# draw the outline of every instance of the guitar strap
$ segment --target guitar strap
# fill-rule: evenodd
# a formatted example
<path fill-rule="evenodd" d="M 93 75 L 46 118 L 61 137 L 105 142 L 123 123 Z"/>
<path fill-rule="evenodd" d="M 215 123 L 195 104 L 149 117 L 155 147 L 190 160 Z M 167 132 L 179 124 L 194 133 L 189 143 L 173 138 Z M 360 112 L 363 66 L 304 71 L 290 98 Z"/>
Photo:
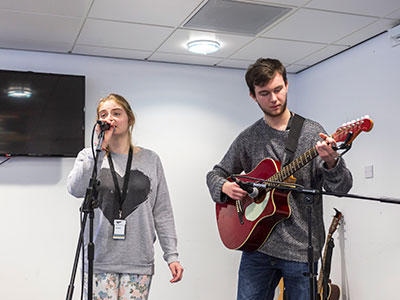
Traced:
<path fill-rule="evenodd" d="M 293 119 L 292 117 L 289 121 L 288 127 L 290 128 L 288 137 L 285 148 L 286 152 L 285 151 L 283 162 L 283 166 L 287 165 L 289 163 L 293 160 L 295 151 L 297 147 L 300 134 L 305 118 L 297 114 L 294 114 Z"/>

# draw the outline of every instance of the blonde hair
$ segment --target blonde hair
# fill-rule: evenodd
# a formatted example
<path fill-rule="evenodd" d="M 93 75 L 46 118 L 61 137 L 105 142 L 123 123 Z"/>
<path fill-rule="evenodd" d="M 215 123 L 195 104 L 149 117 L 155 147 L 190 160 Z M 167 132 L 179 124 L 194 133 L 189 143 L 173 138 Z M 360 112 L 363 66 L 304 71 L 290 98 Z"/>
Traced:
<path fill-rule="evenodd" d="M 111 100 L 122 106 L 126 113 L 128 117 L 128 121 L 129 127 L 128 126 L 129 136 L 129 143 L 135 153 L 139 150 L 139 148 L 134 146 L 132 140 L 132 134 L 133 128 L 135 124 L 136 119 L 132 109 L 128 101 L 122 96 L 117 94 L 111 93 L 106 97 L 101 99 L 98 104 L 97 109 L 97 119 L 100 119 L 100 109 L 101 105 L 107 101 L 111 101 Z"/>

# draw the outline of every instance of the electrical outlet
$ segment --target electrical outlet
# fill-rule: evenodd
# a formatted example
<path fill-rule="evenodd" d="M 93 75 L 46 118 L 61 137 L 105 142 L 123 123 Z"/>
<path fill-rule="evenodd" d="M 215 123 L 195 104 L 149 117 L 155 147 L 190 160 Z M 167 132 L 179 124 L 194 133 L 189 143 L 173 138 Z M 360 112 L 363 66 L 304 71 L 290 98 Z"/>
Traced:
<path fill-rule="evenodd" d="M 371 166 L 365 166 L 365 171 L 364 169 L 365 177 L 366 178 L 372 178 L 374 177 L 373 170 L 373 165 L 369 165 Z"/>

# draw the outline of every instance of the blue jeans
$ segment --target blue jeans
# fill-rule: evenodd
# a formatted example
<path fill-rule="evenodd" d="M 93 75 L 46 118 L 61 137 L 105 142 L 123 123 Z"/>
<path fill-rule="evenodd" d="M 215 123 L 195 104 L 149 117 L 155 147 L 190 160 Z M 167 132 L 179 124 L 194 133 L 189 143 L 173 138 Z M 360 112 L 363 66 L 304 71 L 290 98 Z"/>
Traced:
<path fill-rule="evenodd" d="M 239 275 L 237 300 L 272 300 L 274 297 L 275 290 L 282 276 L 284 280 L 285 292 L 288 300 L 309 300 L 310 296 L 309 277 L 303 275 L 309 272 L 308 263 L 295 262 L 279 259 L 256 251 L 254 252 L 243 252 L 239 270 Z M 317 263 L 315 263 L 313 268 L 317 269 Z"/>

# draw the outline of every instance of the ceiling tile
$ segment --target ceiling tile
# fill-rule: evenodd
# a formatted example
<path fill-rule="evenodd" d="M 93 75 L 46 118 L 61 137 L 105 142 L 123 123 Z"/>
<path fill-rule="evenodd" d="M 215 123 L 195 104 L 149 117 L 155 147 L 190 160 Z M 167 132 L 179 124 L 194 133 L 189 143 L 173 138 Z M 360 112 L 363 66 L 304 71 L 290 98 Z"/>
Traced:
<path fill-rule="evenodd" d="M 345 50 L 349 48 L 350 47 L 344 46 L 334 45 L 330 45 L 296 62 L 296 64 L 307 65 L 313 65 L 336 54 Z"/>
<path fill-rule="evenodd" d="M 231 56 L 230 58 L 239 59 L 250 60 L 254 61 L 261 57 L 267 57 L 276 58 L 287 64 L 293 63 L 304 57 L 309 55 L 314 52 L 326 46 L 325 44 L 310 43 L 282 40 L 263 38 L 258 38 Z"/>
<path fill-rule="evenodd" d="M 397 22 L 393 20 L 382 19 L 360 30 L 355 32 L 336 42 L 337 44 L 348 45 L 354 45 L 366 40 L 367 39 L 385 31 L 387 28 L 391 28 L 395 26 L 398 22 Z"/>
<path fill-rule="evenodd" d="M 296 73 L 301 71 L 309 67 L 310 66 L 302 65 L 292 64 L 288 66 L 286 66 L 286 69 L 287 73 Z"/>
<path fill-rule="evenodd" d="M 173 29 L 164 27 L 128 23 L 102 20 L 88 19 L 84 26 L 77 42 L 77 44 L 84 45 L 98 46 L 114 48 L 119 48 L 139 50 L 154 50 L 166 39 L 168 35 L 172 33 Z"/>
<path fill-rule="evenodd" d="M 41 41 L 33 39 L 23 39 L 25 40 L 17 39 L 11 40 L 0 40 L 0 48 L 9 49 L 22 50 L 39 51 L 48 52 L 63 53 L 67 53 L 73 46 L 73 42 L 63 42 L 45 41 Z"/>
<path fill-rule="evenodd" d="M 73 48 L 72 53 L 77 54 L 81 54 L 99 56 L 132 59 L 144 59 L 148 57 L 153 51 L 147 51 L 133 50 L 113 48 L 104 47 L 100 47 L 80 45 L 77 45 Z"/>
<path fill-rule="evenodd" d="M 397 19 L 399 24 L 400 24 L 400 9 L 396 11 L 395 11 L 392 13 L 386 16 L 388 18 Z"/>
<path fill-rule="evenodd" d="M 354 14 L 365 15 L 383 17 L 392 12 L 400 8 L 400 0 L 350 0 L 334 0 L 336 1 L 328 0 L 314 0 L 305 6 L 307 7 L 327 10 L 343 12 L 352 13 Z"/>
<path fill-rule="evenodd" d="M 221 58 L 211 57 L 203 55 L 202 56 L 188 55 L 170 53 L 156 52 L 147 60 L 152 61 L 169 62 L 178 63 L 190 64 L 201 65 L 205 65 L 212 66 L 216 64 L 221 61 Z"/>
<path fill-rule="evenodd" d="M 71 49 L 82 23 L 82 19 L 77 17 L 70 17 L 50 15 L 23 13 L 15 11 L 10 11 L 0 10 L 0 47 L 50 51 L 63 51 L 67 52 Z"/>
<path fill-rule="evenodd" d="M 171 26 L 179 26 L 187 17 L 203 0 L 170 0 L 166 1 L 152 0 L 112 0 L 96 0 L 90 12 L 89 17 L 130 22 Z"/>
<path fill-rule="evenodd" d="M 300 7 L 304 5 L 311 0 L 271 0 L 273 1 L 265 0 L 257 0 L 257 2 L 280 6 L 281 5 L 288 5 Z M 245 3 L 246 0 L 244 0 Z"/>
<path fill-rule="evenodd" d="M 190 54 L 185 45 L 190 41 L 197 40 L 214 40 L 218 42 L 221 46 L 220 50 L 214 53 L 208 55 L 208 56 L 225 57 L 231 55 L 235 51 L 251 41 L 254 38 L 242 36 L 208 32 L 182 29 L 179 29 L 173 33 L 167 40 L 157 51 L 165 52 L 185 54 Z"/>
<path fill-rule="evenodd" d="M 377 20 L 376 18 L 321 11 L 306 9 L 301 9 L 271 29 L 265 32 L 262 36 L 269 37 L 313 42 L 328 43 L 332 43 L 339 39 L 341 39 L 349 33 L 359 29 Z"/>
<path fill-rule="evenodd" d="M 244 60 L 230 59 L 226 59 L 221 62 L 217 64 L 217 66 L 226 67 L 236 68 L 243 69 L 247 69 L 250 65 L 254 63 L 256 61 L 248 60 Z"/>
<path fill-rule="evenodd" d="M 38 0 L 33 1 L 31 0 L 0 0 L 0 9 L 17 10 L 27 12 L 41 13 L 80 17 L 86 16 L 92 0 L 76 0 L 60 1 Z"/>
<path fill-rule="evenodd" d="M 255 37 L 213 30 L 182 28 L 190 20 L 209 2 L 218 0 L 170 0 L 166 1 L 154 0 L 54 0 L 0 0 L 0 48 L 44 51 L 80 54 L 144 60 L 151 56 L 151 60 L 203 65 L 201 64 L 244 69 L 259 57 L 277 57 L 288 66 L 288 72 L 297 72 L 306 64 L 313 64 L 330 56 L 346 47 L 353 46 L 399 24 L 400 20 L 400 0 L 225 0 L 273 6 L 281 6 L 293 9 L 289 15 L 273 23 L 263 35 Z M 189 39 L 217 39 L 223 47 L 218 52 L 206 56 L 189 53 L 184 46 Z M 243 18 L 243 14 L 239 14 L 238 19 Z"/>

